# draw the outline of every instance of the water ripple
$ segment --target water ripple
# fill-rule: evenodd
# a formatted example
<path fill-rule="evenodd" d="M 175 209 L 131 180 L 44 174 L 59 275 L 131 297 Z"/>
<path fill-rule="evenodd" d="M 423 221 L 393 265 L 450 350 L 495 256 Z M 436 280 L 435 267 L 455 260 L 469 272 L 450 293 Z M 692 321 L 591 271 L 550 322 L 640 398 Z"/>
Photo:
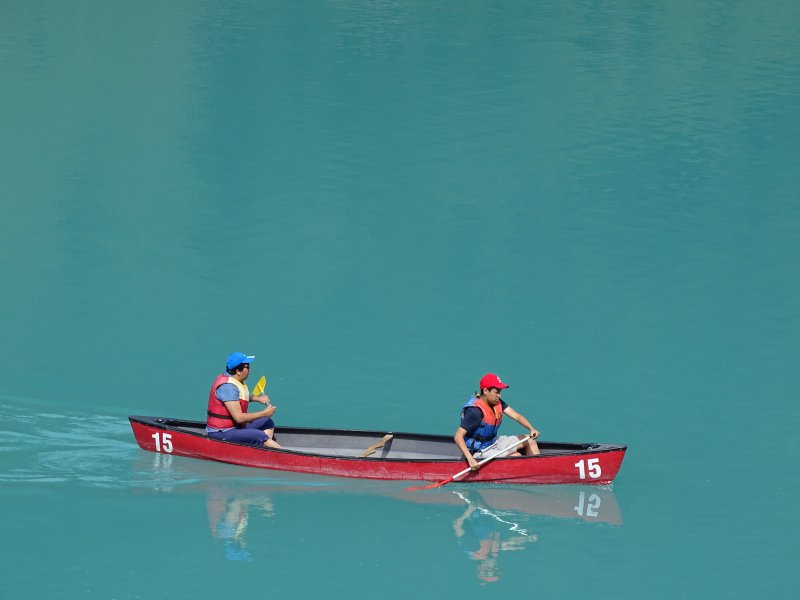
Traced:
<path fill-rule="evenodd" d="M 0 432 L 0 481 L 23 484 L 29 483 L 46 484 L 81 481 L 96 485 L 112 485 L 118 481 L 135 454 L 137 446 L 132 440 L 127 420 L 105 415 L 62 414 L 50 411 L 16 414 L 13 408 L 20 401 L 15 398 L 12 403 L 0 402 L 0 410 L 11 417 L 6 420 L 6 428 Z M 27 404 L 36 404 L 36 400 L 24 399 Z"/>

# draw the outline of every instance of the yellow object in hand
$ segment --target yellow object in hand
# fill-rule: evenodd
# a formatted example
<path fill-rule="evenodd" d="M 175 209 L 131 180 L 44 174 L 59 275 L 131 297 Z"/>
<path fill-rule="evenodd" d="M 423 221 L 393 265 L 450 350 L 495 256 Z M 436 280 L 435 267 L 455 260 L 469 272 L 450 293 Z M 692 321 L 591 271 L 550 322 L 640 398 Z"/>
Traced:
<path fill-rule="evenodd" d="M 265 389 L 266 381 L 266 377 L 262 375 L 253 389 L 252 393 L 253 397 L 257 397 L 263 394 Z"/>

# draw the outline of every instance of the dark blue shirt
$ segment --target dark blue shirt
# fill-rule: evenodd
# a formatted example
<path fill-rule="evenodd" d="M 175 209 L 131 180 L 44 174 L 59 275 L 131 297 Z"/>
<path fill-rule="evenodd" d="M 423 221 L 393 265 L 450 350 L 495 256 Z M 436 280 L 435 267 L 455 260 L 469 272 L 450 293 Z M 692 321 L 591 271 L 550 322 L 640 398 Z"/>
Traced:
<path fill-rule="evenodd" d="M 471 437 L 479 426 L 483 418 L 483 414 L 480 408 L 472 406 L 465 409 L 461 421 L 460 427 L 466 431 L 466 437 Z M 504 412 L 508 407 L 507 403 L 501 400 L 501 410 Z"/>

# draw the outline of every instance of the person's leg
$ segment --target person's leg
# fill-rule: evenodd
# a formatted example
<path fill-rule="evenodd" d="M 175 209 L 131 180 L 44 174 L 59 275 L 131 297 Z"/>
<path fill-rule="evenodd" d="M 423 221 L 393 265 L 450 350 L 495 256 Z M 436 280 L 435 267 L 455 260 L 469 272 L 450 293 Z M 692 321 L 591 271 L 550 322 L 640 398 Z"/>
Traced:
<path fill-rule="evenodd" d="M 521 456 L 519 452 L 515 450 L 510 449 L 519 444 L 519 439 L 515 436 L 499 436 L 496 441 L 495 444 L 479 452 L 474 454 L 474 456 L 477 460 L 481 460 L 487 458 L 501 452 L 503 457 Z M 507 450 L 509 451 L 503 454 L 503 450 Z"/>
<path fill-rule="evenodd" d="M 274 421 L 269 417 L 262 417 L 248 423 L 244 425 L 244 428 L 251 429 L 259 429 L 266 432 L 269 431 L 274 431 L 275 425 Z"/>
<path fill-rule="evenodd" d="M 535 440 L 531 438 L 525 443 L 520 445 L 517 449 L 526 455 L 532 456 L 540 454 L 540 450 Z M 518 436 L 520 440 L 527 436 Z"/>
<path fill-rule="evenodd" d="M 263 417 L 246 424 L 244 428 L 251 429 L 257 429 L 263 431 L 268 436 L 268 440 L 264 442 L 264 446 L 274 448 L 282 448 L 274 439 L 274 433 L 275 425 L 273 419 L 267 417 Z"/>
<path fill-rule="evenodd" d="M 234 428 L 215 435 L 221 436 L 214 439 L 221 439 L 232 442 L 241 443 L 257 446 L 265 445 L 269 440 L 268 436 L 262 431 L 258 429 L 239 428 Z"/>

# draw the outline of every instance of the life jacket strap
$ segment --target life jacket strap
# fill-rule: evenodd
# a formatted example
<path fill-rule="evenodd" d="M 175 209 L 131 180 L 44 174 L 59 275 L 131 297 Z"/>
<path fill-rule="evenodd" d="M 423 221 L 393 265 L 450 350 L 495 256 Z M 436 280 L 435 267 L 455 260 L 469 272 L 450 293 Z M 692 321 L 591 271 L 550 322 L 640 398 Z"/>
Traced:
<path fill-rule="evenodd" d="M 207 410 L 207 415 L 209 416 L 218 418 L 223 419 L 231 420 L 231 418 L 229 414 L 221 414 L 215 413 L 209 410 L 208 412 Z"/>

